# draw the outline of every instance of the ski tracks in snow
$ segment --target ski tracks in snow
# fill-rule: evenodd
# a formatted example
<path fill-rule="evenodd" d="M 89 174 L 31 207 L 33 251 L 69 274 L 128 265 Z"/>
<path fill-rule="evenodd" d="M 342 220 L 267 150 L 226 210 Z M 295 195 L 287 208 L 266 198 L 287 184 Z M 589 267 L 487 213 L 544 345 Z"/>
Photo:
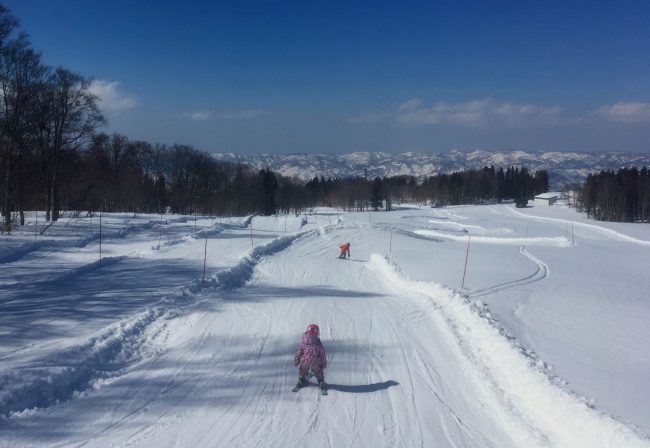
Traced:
<path fill-rule="evenodd" d="M 520 253 L 533 262 L 536 266 L 536 270 L 528 276 L 512 281 L 503 283 L 486 288 L 477 290 L 467 291 L 464 295 L 470 298 L 476 298 L 502 291 L 520 287 L 544 280 L 550 275 L 550 270 L 547 264 L 538 258 L 534 256 L 527 250 L 525 246 L 520 246 Z"/>

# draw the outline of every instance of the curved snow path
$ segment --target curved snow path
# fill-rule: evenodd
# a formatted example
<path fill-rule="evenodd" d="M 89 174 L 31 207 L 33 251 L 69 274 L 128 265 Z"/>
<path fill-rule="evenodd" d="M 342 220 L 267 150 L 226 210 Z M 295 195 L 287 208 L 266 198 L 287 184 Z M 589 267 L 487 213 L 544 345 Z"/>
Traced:
<path fill-rule="evenodd" d="M 536 270 L 531 274 L 523 278 L 508 282 L 506 282 L 483 289 L 470 291 L 465 294 L 467 297 L 474 298 L 480 297 L 501 291 L 516 288 L 546 279 L 550 272 L 548 265 L 528 252 L 524 246 L 520 246 L 520 253 L 533 262 L 536 266 Z"/>
<path fill-rule="evenodd" d="M 475 235 L 470 232 L 462 235 L 456 235 L 434 230 L 417 230 L 413 233 L 427 237 L 441 238 L 456 241 L 467 241 L 467 235 L 471 235 L 471 242 L 476 243 L 504 245 L 545 246 L 560 247 L 570 247 L 571 243 L 566 237 L 507 237 L 487 236 Z"/>
<path fill-rule="evenodd" d="M 502 207 L 498 209 L 493 206 L 489 209 L 498 214 L 505 214 L 501 211 L 505 208 L 510 215 L 527 219 L 539 222 L 554 222 L 562 224 L 570 224 L 617 241 L 624 241 L 646 246 L 650 246 L 650 241 L 638 239 L 612 229 L 606 228 L 595 224 L 591 224 L 559 218 L 541 217 L 534 216 L 523 213 L 511 207 Z"/>
<path fill-rule="evenodd" d="M 151 446 L 323 447 L 338 446 L 373 447 L 649 447 L 650 443 L 634 430 L 594 410 L 558 386 L 474 306 L 457 295 L 432 283 L 407 281 L 381 257 L 359 258 L 356 254 L 369 254 L 376 239 L 352 227 L 316 232 L 256 254 L 232 271 L 232 290 L 217 289 L 200 294 L 198 303 L 185 309 L 185 315 L 169 321 L 165 334 L 167 349 L 101 389 L 31 417 L 13 420 L 3 431 L 5 446 L 114 447 Z M 289 391 L 297 377 L 291 360 L 302 329 L 311 322 L 319 323 L 330 363 L 325 375 L 331 389 L 329 397 L 321 397 L 313 387 L 294 394 Z M 337 260 L 336 244 L 354 238 L 351 260 Z"/>

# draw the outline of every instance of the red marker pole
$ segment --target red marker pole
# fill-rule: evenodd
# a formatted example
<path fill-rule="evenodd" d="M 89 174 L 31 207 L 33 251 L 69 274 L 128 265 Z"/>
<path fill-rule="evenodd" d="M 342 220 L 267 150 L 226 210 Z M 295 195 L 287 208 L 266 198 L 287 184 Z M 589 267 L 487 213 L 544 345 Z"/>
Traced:
<path fill-rule="evenodd" d="M 470 247 L 471 235 L 468 234 L 468 241 L 467 245 L 466 254 L 465 265 L 463 274 L 462 283 L 461 289 L 464 289 L 464 284 L 466 272 L 467 265 L 468 259 L 469 249 Z"/>

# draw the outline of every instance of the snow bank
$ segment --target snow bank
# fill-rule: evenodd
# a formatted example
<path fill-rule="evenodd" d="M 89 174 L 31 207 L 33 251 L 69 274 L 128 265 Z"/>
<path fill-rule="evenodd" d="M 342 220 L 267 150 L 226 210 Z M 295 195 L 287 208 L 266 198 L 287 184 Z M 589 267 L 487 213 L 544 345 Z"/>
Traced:
<path fill-rule="evenodd" d="M 555 222 L 563 224 L 570 224 L 576 227 L 582 228 L 602 235 L 615 240 L 630 242 L 646 246 L 650 246 L 650 241 L 638 239 L 612 229 L 606 228 L 595 224 L 591 224 L 557 218 L 543 217 L 534 216 L 526 214 L 512 208 L 507 208 L 513 215 L 527 218 L 528 219 L 540 222 Z"/>
<path fill-rule="evenodd" d="M 19 370 L 0 374 L 0 415 L 5 417 L 19 416 L 34 408 L 44 408 L 69 399 L 82 391 L 93 388 L 102 381 L 120 374 L 123 368 L 143 358 L 148 350 L 142 349 L 154 339 L 158 330 L 150 325 L 166 313 L 170 303 L 164 299 L 160 304 L 109 326 L 83 344 L 60 351 L 48 358 L 32 362 L 34 367 L 27 365 Z M 142 337 L 147 330 L 148 336 Z"/>
<path fill-rule="evenodd" d="M 477 403 L 490 409 L 522 446 L 557 446 L 570 448 L 619 447 L 650 447 L 650 440 L 634 428 L 626 425 L 603 413 L 589 407 L 588 402 L 561 387 L 563 382 L 550 374 L 545 364 L 532 353 L 525 350 L 493 319 L 485 306 L 480 302 L 472 301 L 436 284 L 405 279 L 381 255 L 372 254 L 369 268 L 377 272 L 386 285 L 399 293 L 416 297 L 427 305 L 432 315 L 448 337 L 448 343 L 455 351 L 466 375 L 475 383 L 482 394 Z"/>
<path fill-rule="evenodd" d="M 184 235 L 180 237 L 170 239 L 163 241 L 159 244 L 156 244 L 151 247 L 152 250 L 160 250 L 163 248 L 169 247 L 181 244 L 191 244 L 203 239 L 210 238 L 220 235 L 224 232 L 224 228 L 220 227 L 215 227 L 201 230 L 193 234 L 189 235 Z"/>
<path fill-rule="evenodd" d="M 471 242 L 476 243 L 506 245 L 542 246 L 565 247 L 571 247 L 571 241 L 564 237 L 530 237 L 526 238 L 508 237 L 493 237 L 476 235 L 470 233 L 463 235 L 450 234 L 434 230 L 417 230 L 413 233 L 429 237 L 441 238 L 456 241 L 467 241 L 467 235 L 471 234 Z"/>
<path fill-rule="evenodd" d="M 0 264 L 15 262 L 32 252 L 45 248 L 81 248 L 86 246 L 91 243 L 100 239 L 100 232 L 95 232 L 88 236 L 80 238 L 73 238 L 55 239 L 39 237 L 38 241 L 27 242 L 0 251 Z M 105 240 L 111 238 L 123 238 L 132 233 L 139 231 L 148 229 L 159 223 L 158 221 L 150 221 L 146 223 L 132 225 L 124 227 L 116 231 L 104 231 L 101 237 Z"/>
<path fill-rule="evenodd" d="M 283 250 L 288 247 L 296 241 L 306 236 L 319 234 L 316 230 L 309 230 L 277 238 L 264 245 L 256 247 L 251 253 L 234 266 L 228 269 L 213 275 L 210 279 L 205 282 L 205 287 L 217 287 L 230 290 L 242 287 L 245 283 L 251 279 L 255 268 L 262 258 L 273 254 Z M 197 283 L 194 287 L 202 286 Z"/>
<path fill-rule="evenodd" d="M 30 363 L 39 367 L 23 367 L 19 372 L 0 372 L 0 417 L 18 417 L 32 413 L 34 408 L 45 408 L 67 400 L 84 391 L 100 387 L 106 380 L 121 374 L 123 369 L 140 361 L 157 350 L 153 345 L 157 335 L 165 329 L 165 321 L 183 314 L 182 309 L 195 294 L 206 288 L 214 287 L 232 289 L 243 286 L 251 277 L 255 267 L 263 257 L 271 255 L 285 249 L 295 241 L 308 235 L 317 234 L 315 229 L 277 238 L 262 246 L 257 247 L 233 267 L 215 275 L 203 284 L 199 279 L 170 296 L 164 297 L 154 305 L 131 317 L 123 319 L 107 327 L 86 342 L 52 354 L 46 359 L 36 360 Z M 120 261 L 127 257 L 107 257 L 65 273 L 49 282 L 58 282 Z M 210 234 L 211 228 L 204 233 Z"/>

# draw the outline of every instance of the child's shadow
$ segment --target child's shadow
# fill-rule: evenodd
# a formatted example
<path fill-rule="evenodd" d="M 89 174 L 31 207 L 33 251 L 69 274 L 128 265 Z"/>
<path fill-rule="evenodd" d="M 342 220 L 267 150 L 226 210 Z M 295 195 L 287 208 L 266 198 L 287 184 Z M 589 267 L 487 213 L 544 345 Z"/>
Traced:
<path fill-rule="evenodd" d="M 395 381 L 390 380 L 385 382 L 363 385 L 341 385 L 337 384 L 327 383 L 327 388 L 330 390 L 334 390 L 342 392 L 351 393 L 369 393 L 387 389 L 392 386 L 400 385 Z"/>

